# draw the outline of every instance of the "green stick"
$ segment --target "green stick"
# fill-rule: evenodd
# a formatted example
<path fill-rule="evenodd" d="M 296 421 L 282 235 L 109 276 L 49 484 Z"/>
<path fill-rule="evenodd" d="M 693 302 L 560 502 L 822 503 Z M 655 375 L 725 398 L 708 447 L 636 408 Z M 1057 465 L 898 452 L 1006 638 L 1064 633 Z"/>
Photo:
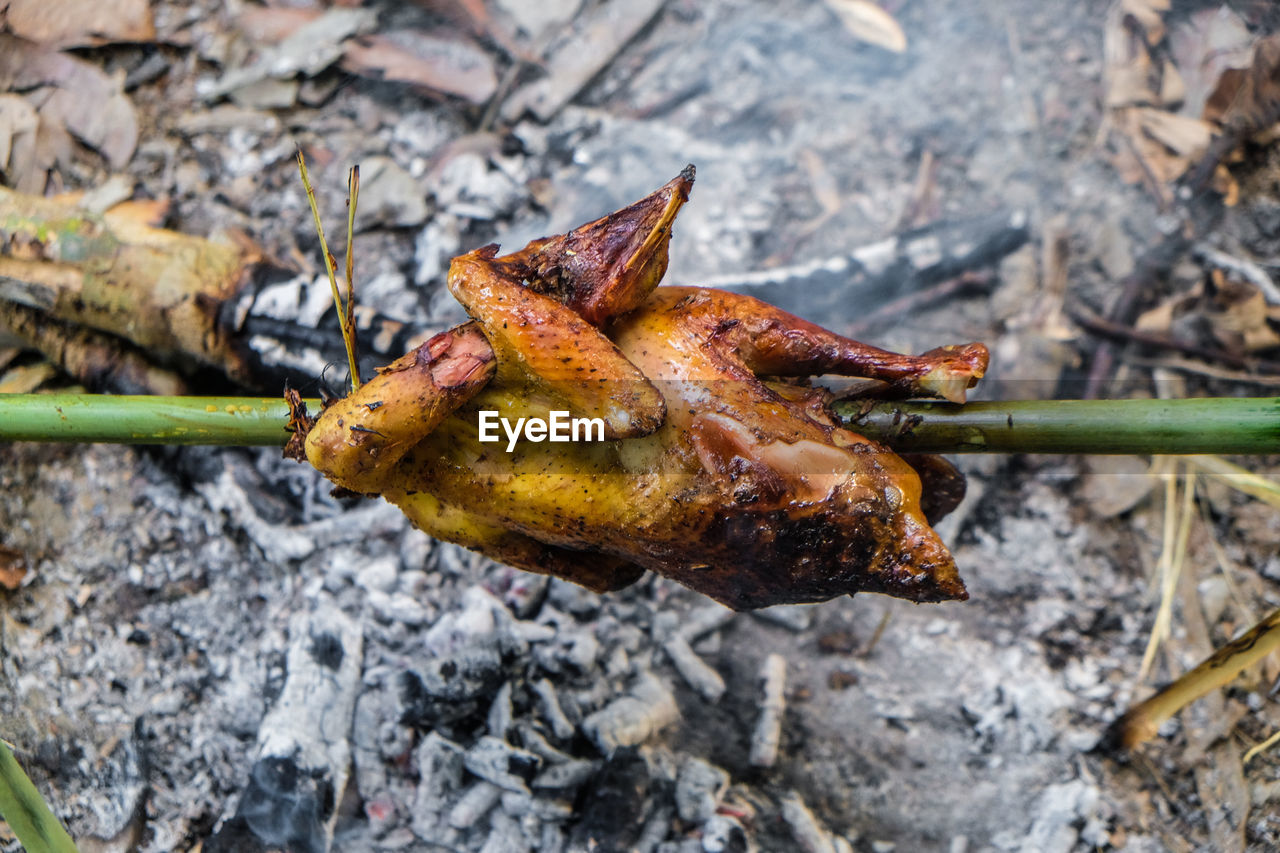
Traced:
<path fill-rule="evenodd" d="M 1114 454 L 1251 454 L 1280 453 L 1280 398 L 1209 398 L 1170 400 L 1077 400 L 976 402 L 961 406 L 944 403 L 879 404 L 864 418 L 857 418 L 857 405 L 841 404 L 838 410 L 853 431 L 885 442 L 900 451 L 955 453 L 978 452 Z"/>
<path fill-rule="evenodd" d="M 35 787 L 20 766 L 6 743 L 0 739 L 0 814 L 29 853 L 76 853 L 76 848 L 71 838 L 49 809 Z"/>
<path fill-rule="evenodd" d="M 940 403 L 880 403 L 864 418 L 856 418 L 856 404 L 839 405 L 851 429 L 907 452 L 1014 452 L 1116 454 L 1247 454 L 1280 453 L 1280 398 L 1206 398 L 1181 400 L 1050 401 L 978 402 L 962 406 Z M 287 406 L 279 399 L 40 394 L 36 395 L 0 395 L 0 441 L 93 442 L 148 444 L 281 445 L 286 441 Z M 306 401 L 311 412 L 319 411 L 318 400 Z"/>

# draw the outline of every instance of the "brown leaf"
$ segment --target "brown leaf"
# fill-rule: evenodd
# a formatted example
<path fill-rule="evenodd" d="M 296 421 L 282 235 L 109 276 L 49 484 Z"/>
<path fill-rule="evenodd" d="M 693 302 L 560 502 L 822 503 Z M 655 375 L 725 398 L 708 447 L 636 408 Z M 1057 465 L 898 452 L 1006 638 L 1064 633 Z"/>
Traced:
<path fill-rule="evenodd" d="M 1280 120 L 1280 33 L 1259 40 L 1255 46 L 1252 65 L 1246 69 L 1229 69 L 1223 73 L 1205 105 L 1204 116 L 1207 120 L 1218 121 L 1227 127 L 1262 129 Z"/>
<path fill-rule="evenodd" d="M 1150 108 L 1137 108 L 1136 112 L 1142 131 L 1181 157 L 1194 160 L 1204 153 L 1212 138 L 1212 128 L 1204 121 Z"/>
<path fill-rule="evenodd" d="M 1227 280 L 1219 289 L 1214 301 L 1218 310 L 1209 314 L 1214 336 L 1229 350 L 1252 352 L 1280 345 L 1280 336 L 1268 323 L 1267 303 L 1262 292 L 1251 283 Z"/>
<path fill-rule="evenodd" d="M 138 141 L 138 127 L 132 104 L 122 91 L 120 80 L 113 80 L 95 66 L 76 58 L 44 48 L 22 39 L 0 34 L 0 89 L 25 90 L 47 87 L 38 101 L 34 93 L 28 97 L 36 104 L 42 123 L 51 122 L 64 126 L 79 139 L 100 152 L 114 169 L 122 169 L 131 157 Z"/>
<path fill-rule="evenodd" d="M 848 32 L 858 39 L 894 52 L 906 51 L 907 41 L 905 34 L 895 19 L 875 3 L 868 0 L 826 0 L 827 4 L 838 16 Z"/>
<path fill-rule="evenodd" d="M 448 39 L 413 30 L 400 30 L 395 32 L 359 38 L 349 42 L 341 64 L 343 69 L 359 75 L 408 83 L 446 94 L 461 97 L 473 103 L 485 103 L 497 88 L 497 76 L 490 56 L 473 43 L 455 36 Z"/>
<path fill-rule="evenodd" d="M 114 42 L 147 42 L 155 39 L 156 33 L 149 3 L 145 0 L 38 0 L 9 0 L 6 13 L 0 18 L 11 33 L 48 47 L 99 45 Z"/>
<path fill-rule="evenodd" d="M 1171 5 L 1171 0 L 1121 0 L 1120 9 L 1122 14 L 1135 20 L 1142 27 L 1147 45 L 1154 45 L 1160 42 L 1164 36 L 1164 25 L 1163 14 L 1169 10 Z"/>
<path fill-rule="evenodd" d="M 42 385 L 57 374 L 57 368 L 46 360 L 30 365 L 21 365 L 10 368 L 0 378 L 0 394 L 26 394 L 34 392 Z M 3 574 L 4 555 L 0 552 L 0 576 Z M 3 585 L 3 579 L 0 577 L 0 585 Z"/>
<path fill-rule="evenodd" d="M 1120 5 L 1112 6 L 1105 23 L 1103 47 L 1107 90 L 1106 95 L 1106 105 L 1111 108 L 1153 103 L 1157 100 L 1154 67 L 1146 38 L 1136 30 L 1131 17 L 1125 15 Z"/>
<path fill-rule="evenodd" d="M 16 590 L 27 573 L 26 557 L 22 552 L 15 549 L 0 545 L 0 586 L 10 590 Z"/>

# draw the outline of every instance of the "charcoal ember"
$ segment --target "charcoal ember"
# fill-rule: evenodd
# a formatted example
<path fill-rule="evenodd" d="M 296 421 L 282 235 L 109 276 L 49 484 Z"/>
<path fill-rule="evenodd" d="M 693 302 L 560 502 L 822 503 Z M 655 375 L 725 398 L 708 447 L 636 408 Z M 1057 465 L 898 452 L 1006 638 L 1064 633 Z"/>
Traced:
<path fill-rule="evenodd" d="M 464 757 L 464 765 L 469 772 L 482 779 L 509 791 L 527 792 L 528 783 L 534 778 L 541 766 L 543 760 L 533 752 L 514 747 L 495 737 L 486 735 L 467 751 Z"/>
<path fill-rule="evenodd" d="M 783 796 L 781 802 L 781 812 L 783 820 L 790 830 L 793 839 L 803 853 L 837 853 L 837 847 L 834 837 L 821 824 L 798 793 L 792 790 Z"/>
<path fill-rule="evenodd" d="M 334 811 L 334 792 L 328 779 L 305 771 L 289 758 L 268 757 L 257 762 L 252 769 L 249 782 L 242 793 L 237 811 L 203 846 L 210 853 L 250 853 L 285 850 L 301 853 L 323 853 L 328 849 L 324 822 Z"/>
<path fill-rule="evenodd" d="M 544 606 L 539 616 L 539 623 L 552 625 L 556 632 L 548 642 L 538 644 L 534 650 L 534 659 L 539 668 L 552 675 L 576 676 L 587 675 L 594 671 L 602 651 L 596 631 L 577 624 L 573 618 L 548 606 Z"/>
<path fill-rule="evenodd" d="M 500 811 L 495 813 L 491 816 L 489 833 L 484 844 L 481 848 L 481 853 L 530 853 L 532 846 L 522 830 L 520 822 Z"/>
<path fill-rule="evenodd" d="M 634 844 L 645 816 L 646 801 L 651 795 L 652 780 L 648 764 L 634 748 L 623 748 L 617 750 L 584 785 L 577 806 L 580 817 L 570 832 L 570 849 L 627 850 Z"/>
<path fill-rule="evenodd" d="M 449 825 L 455 829 L 468 829 L 474 825 L 497 805 L 501 797 L 502 789 L 486 781 L 479 781 L 466 790 L 451 809 L 448 818 Z"/>
<path fill-rule="evenodd" d="M 432 729 L 479 718 L 490 703 L 494 693 L 516 668 L 512 659 L 504 655 L 495 636 L 487 642 L 480 640 L 474 645 L 460 649 L 448 657 L 430 660 L 417 669 L 404 672 L 401 677 L 401 693 L 404 709 L 401 719 L 403 723 L 424 729 Z"/>
<path fill-rule="evenodd" d="M 538 706 L 542 717 L 549 727 L 553 735 L 560 741 L 567 741 L 572 737 L 576 729 L 574 724 L 565 713 L 561 705 L 555 686 L 548 679 L 540 679 L 531 685 L 538 699 Z"/>
<path fill-rule="evenodd" d="M 549 575 L 539 575 L 515 569 L 505 569 L 500 577 L 496 588 L 502 602 L 518 619 L 528 619 L 534 616 L 545 601 L 550 581 Z"/>
<path fill-rule="evenodd" d="M 715 813 L 728 789 L 729 781 L 728 772 L 699 758 L 688 758 L 680 768 L 675 790 L 675 798 L 677 811 L 682 820 L 693 823 L 701 823 L 709 820 Z"/>
<path fill-rule="evenodd" d="M 512 683 L 508 680 L 500 686 L 491 703 L 487 716 L 488 733 L 504 740 L 513 725 L 514 713 L 512 701 Z"/>
<path fill-rule="evenodd" d="M 760 715 L 751 737 L 750 762 L 755 767 L 772 767 L 776 761 L 781 737 L 781 727 L 786 705 L 785 690 L 787 665 L 785 658 L 776 653 L 767 656 L 761 667 L 759 682 L 761 695 L 760 704 Z"/>
<path fill-rule="evenodd" d="M 735 616 L 736 612 L 722 605 L 714 603 L 699 608 L 685 615 L 680 621 L 678 631 L 688 642 L 693 643 L 703 636 L 728 624 Z"/>
<path fill-rule="evenodd" d="M 586 621 L 596 618 L 600 612 L 602 604 L 601 596 L 588 590 L 581 586 L 556 578 L 550 582 L 547 594 L 547 602 L 558 610 L 571 614 L 579 620 Z"/>
<path fill-rule="evenodd" d="M 464 751 L 462 747 L 431 731 L 421 741 L 414 754 L 419 780 L 414 799 L 411 826 L 414 833 L 424 840 L 446 843 L 446 835 L 452 831 L 446 819 L 449 801 L 462 787 Z"/>
<path fill-rule="evenodd" d="M 726 686 L 723 677 L 691 648 L 687 639 L 679 634 L 669 634 L 663 644 L 663 648 L 667 656 L 686 683 L 708 702 L 714 704 L 723 696 Z"/>
<path fill-rule="evenodd" d="M 673 807 L 665 803 L 658 803 L 653 809 L 644 824 L 642 830 L 633 847 L 634 853 L 652 853 L 661 846 L 670 832 L 674 813 Z"/>
<path fill-rule="evenodd" d="M 140 834 L 145 811 L 148 763 L 145 748 L 146 741 L 141 719 L 135 722 L 131 735 L 123 738 L 110 755 L 95 763 L 93 773 L 95 790 L 103 794 L 85 798 L 85 805 L 94 817 L 95 828 L 92 838 L 112 842 Z"/>
<path fill-rule="evenodd" d="M 501 601 L 479 586 L 472 586 L 463 593 L 460 610 L 447 613 L 440 617 L 425 634 L 426 650 L 438 657 L 446 658 L 462 648 L 479 644 L 493 645 L 507 655 L 522 654 L 527 646 L 517 629 L 517 622 Z M 438 554 L 453 553 L 447 548 L 438 548 Z"/>
<path fill-rule="evenodd" d="M 500 800 L 504 813 L 518 819 L 529 828 L 544 821 L 563 822 L 570 820 L 574 815 L 573 802 L 569 800 L 552 798 L 544 795 L 535 796 L 530 794 L 512 791 L 504 791 Z"/>
<path fill-rule="evenodd" d="M 388 688 L 382 680 L 376 677 L 366 678 L 366 686 L 356 703 L 352 737 L 352 753 L 356 790 L 366 802 L 385 798 L 395 803 L 401 799 L 387 791 L 393 782 L 387 771 L 412 749 L 413 730 L 397 721 L 401 703 L 395 691 Z"/>
<path fill-rule="evenodd" d="M 531 787 L 536 791 L 542 791 L 550 793 L 575 793 L 598 769 L 597 762 L 582 760 L 573 760 L 546 767 L 531 781 Z"/>
<path fill-rule="evenodd" d="M 731 816 L 718 814 L 712 816 L 704 822 L 701 828 L 702 842 L 702 850 L 708 853 L 746 853 L 753 848 L 746 830 L 740 822 Z"/>
<path fill-rule="evenodd" d="M 209 839 L 205 849 L 230 851 L 281 848 L 304 851 L 327 851 L 333 833 L 338 795 L 346 789 L 352 749 L 349 741 L 363 657 L 363 635 L 360 625 L 336 608 L 332 602 L 324 599 L 312 613 L 298 613 L 291 619 L 286 681 L 279 697 L 262 722 L 258 735 L 258 755 L 234 815 Z"/>
<path fill-rule="evenodd" d="M 583 721 L 582 729 L 606 756 L 623 747 L 636 746 L 664 727 L 679 719 L 679 709 L 669 688 L 652 674 L 644 673 L 636 681 L 628 695 L 618 698 L 602 709 L 592 714 Z"/>
<path fill-rule="evenodd" d="M 523 747 L 540 756 L 549 765 L 560 764 L 574 760 L 571 756 L 551 744 L 539 728 L 531 720 L 523 719 L 516 722 L 513 727 L 518 743 Z"/>

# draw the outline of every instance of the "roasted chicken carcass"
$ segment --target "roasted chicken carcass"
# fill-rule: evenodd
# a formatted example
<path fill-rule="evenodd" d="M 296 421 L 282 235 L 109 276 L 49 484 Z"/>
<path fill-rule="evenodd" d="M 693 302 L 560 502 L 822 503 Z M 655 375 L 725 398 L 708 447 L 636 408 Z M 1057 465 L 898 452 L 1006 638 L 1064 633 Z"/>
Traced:
<path fill-rule="evenodd" d="M 987 350 L 982 344 L 942 347 L 917 357 L 894 354 L 847 339 L 747 296 L 697 287 L 657 287 L 666 269 L 672 224 L 694 181 L 692 167 L 645 199 L 564 235 L 538 240 L 509 256 L 488 245 L 453 260 L 448 286 L 474 320 L 437 336 L 388 366 L 358 391 L 326 408 L 305 436 L 305 458 L 342 488 L 389 499 L 424 531 L 525 570 L 554 575 L 598 591 L 618 589 L 652 570 L 739 610 L 874 590 L 920 602 L 966 598 L 952 558 L 926 520 L 953 507 L 960 475 L 936 457 L 913 463 L 841 426 L 829 409 L 831 394 L 794 378 L 830 374 L 876 379 L 885 393 L 960 399 L 986 368 Z"/>

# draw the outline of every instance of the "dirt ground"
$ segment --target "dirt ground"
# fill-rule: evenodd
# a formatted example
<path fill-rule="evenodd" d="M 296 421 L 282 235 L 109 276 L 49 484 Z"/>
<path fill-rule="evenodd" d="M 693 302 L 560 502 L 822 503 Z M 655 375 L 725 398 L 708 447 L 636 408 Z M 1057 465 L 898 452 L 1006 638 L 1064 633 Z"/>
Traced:
<path fill-rule="evenodd" d="M 871 595 L 729 618 L 692 644 L 726 684 L 714 703 L 688 684 L 664 650 L 663 632 L 707 609 L 707 600 L 662 579 L 603 596 L 533 579 L 424 537 L 381 502 L 334 500 L 318 475 L 265 449 L 0 446 L 0 544 L 27 556 L 28 577 L 0 597 L 0 731 L 85 849 L 198 850 L 243 807 L 264 718 L 285 689 L 294 616 L 336 607 L 363 635 L 348 788 L 329 794 L 333 825 L 313 835 L 341 849 L 707 849 L 908 851 L 1269 850 L 1280 848 L 1280 757 L 1267 752 L 1243 764 L 1243 752 L 1280 728 L 1273 661 L 1182 713 L 1133 754 L 1104 748 L 1102 735 L 1127 707 L 1280 604 L 1280 511 L 1203 477 L 1168 640 L 1139 676 L 1156 611 L 1166 482 L 1135 458 L 966 456 L 957 461 L 970 477 L 970 498 L 942 528 L 969 587 L 969 602 L 920 606 Z M 1074 304 L 1104 315 L 1141 254 L 1180 226 L 1180 210 L 1152 180 L 1125 181 L 1106 97 L 1108 1 L 885 2 L 908 42 L 900 54 L 866 42 L 820 0 L 670 0 L 664 3 L 491 1 L 487 22 L 460 13 L 468 4 L 369 4 L 375 33 L 425 32 L 469 46 L 440 59 L 458 90 L 444 94 L 348 65 L 297 71 L 227 95 L 210 93 L 268 49 L 245 34 L 248 3 L 155 4 L 156 39 L 70 49 L 120 82 L 137 119 L 137 144 L 112 165 L 110 135 L 74 129 L 42 189 L 88 189 L 121 172 L 135 180 L 134 198 L 169 199 L 168 227 L 200 235 L 240 228 L 282 261 L 315 270 L 313 229 L 292 157 L 303 146 L 332 236 L 342 217 L 346 167 L 364 162 L 367 227 L 357 240 L 360 297 L 402 321 L 435 330 L 464 316 L 442 287 L 448 257 L 493 240 L 507 247 L 584 222 L 642 196 L 694 162 L 698 181 L 675 230 L 668 283 L 751 283 L 751 272 L 795 270 L 929 223 L 1021 212 L 1031 240 L 998 261 L 984 287 L 867 324 L 867 315 L 902 293 L 844 288 L 813 277 L 787 284 L 790 309 L 884 347 L 916 353 L 944 343 L 987 341 L 994 364 L 977 397 L 1011 399 L 1080 394 L 1097 341 L 1068 316 Z M 550 679 L 575 725 L 651 670 L 673 691 L 680 715 L 635 750 L 609 757 L 579 732 L 556 743 L 594 774 L 585 786 L 498 802 L 439 836 L 416 817 L 431 803 L 422 745 L 433 730 L 470 749 L 506 701 L 516 722 L 542 720 L 533 684 Z M 437 629 L 471 608 L 477 586 L 507 603 L 529 648 L 473 697 L 470 717 L 418 714 L 404 684 L 440 652 Z M 1253 143 L 1231 164 L 1241 198 L 1201 241 L 1275 271 L 1280 261 L 1275 147 Z M 1166 353 L 1128 347 L 1115 360 L 1113 396 L 1268 396 L 1276 385 L 1233 369 L 1196 370 Z M 747 760 L 760 702 L 758 674 L 768 652 L 784 655 L 788 667 L 780 759 L 766 770 Z M 511 71 L 513 49 L 570 65 L 595 48 L 609 55 L 580 85 L 534 91 L 537 73 Z M 675 797 L 693 758 L 728 771 L 713 812 L 692 817 Z M 1209 273 L 1189 252 L 1141 300 L 1145 310 L 1193 290 Z M 1268 4 L 1238 2 L 1233 11 L 1256 35 L 1276 26 Z M 1179 307 L 1173 330 L 1208 335 L 1213 318 Z M 1186 25 L 1217 4 L 1175 2 L 1168 30 Z M 476 779 L 466 774 L 437 793 L 451 810 Z M 1274 480 L 1276 458 L 1235 460 Z M 813 813 L 817 834 L 806 836 L 796 796 Z M 584 43 L 571 42 L 590 20 L 606 22 Z M 609 33 L 636 32 L 608 51 Z"/>

